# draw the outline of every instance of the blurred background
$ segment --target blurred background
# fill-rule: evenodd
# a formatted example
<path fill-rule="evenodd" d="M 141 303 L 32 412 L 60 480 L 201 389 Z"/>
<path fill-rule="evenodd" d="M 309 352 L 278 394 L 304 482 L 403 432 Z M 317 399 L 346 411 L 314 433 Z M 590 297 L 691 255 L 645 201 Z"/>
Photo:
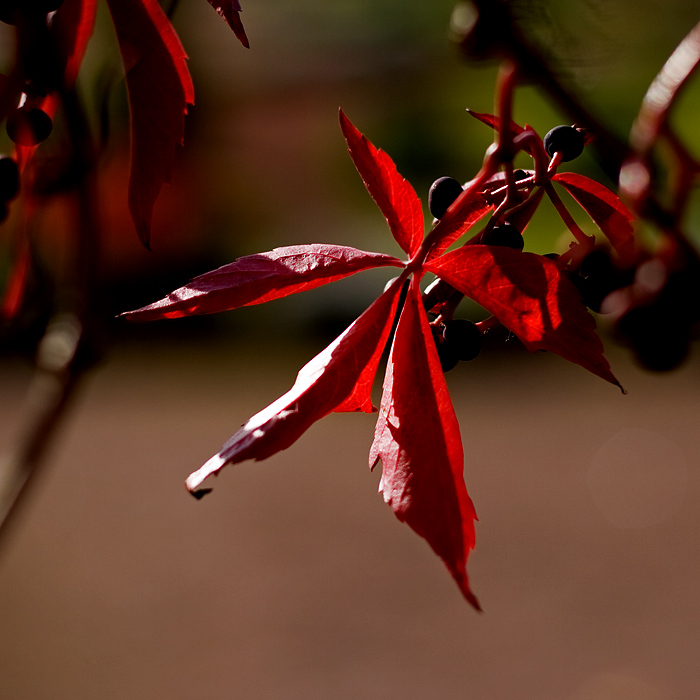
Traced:
<path fill-rule="evenodd" d="M 428 546 L 395 518 L 376 493 L 378 477 L 366 469 L 374 416 L 335 414 L 312 427 L 293 447 L 262 463 L 244 463 L 225 471 L 202 503 L 187 496 L 182 484 L 245 420 L 290 387 L 297 371 L 380 293 L 389 275 L 380 269 L 275 303 L 208 317 L 140 325 L 115 320 L 105 327 L 107 354 L 74 403 L 50 458 L 0 550 L 0 699 L 167 698 L 446 698 L 593 700 L 675 700 L 697 697 L 700 608 L 696 600 L 700 520 L 697 508 L 700 447 L 695 425 L 699 407 L 697 351 L 680 369 L 666 375 L 645 374 L 599 323 L 609 359 L 628 396 L 558 357 L 527 354 L 516 343 L 490 342 L 480 357 L 447 374 L 465 445 L 467 485 L 481 519 L 468 571 L 485 613 L 473 612 Z M 338 125 L 339 106 L 373 143 L 388 152 L 425 202 L 431 182 L 444 174 L 466 181 L 476 173 L 493 133 L 464 111 L 492 112 L 496 64 L 465 62 L 450 39 L 455 0 L 246 1 L 242 16 L 252 48 L 245 51 L 205 0 L 180 0 L 173 22 L 189 55 L 196 95 L 173 181 L 157 202 L 151 253 L 139 244 L 126 210 L 128 111 L 114 37 L 104 6 L 80 82 L 98 128 L 108 126 L 109 146 L 102 167 L 103 249 L 100 302 L 106 317 L 152 302 L 196 275 L 250 253 L 298 243 L 329 242 L 399 255 L 385 221 L 354 170 Z M 697 0 L 639 1 L 513 2 L 530 37 L 550 52 L 563 82 L 574 87 L 603 123 L 624 139 L 650 80 L 698 18 Z M 24 344 L 8 342 L 0 358 L 0 447 L 11 444 L 32 367 L 20 354 L 41 319 L 28 319 Z M 514 115 L 542 133 L 569 121 L 532 85 L 518 90 Z M 60 200 L 47 207 L 39 238 L 48 277 L 67 246 Z M 544 253 L 565 248 L 561 221 L 544 205 L 526 234 L 526 250 Z M 700 153 L 698 76 L 679 103 L 675 121 L 684 138 Z M 592 156 L 586 153 L 569 168 L 608 183 Z M 8 224 L 0 230 L 3 275 L 10 265 Z M 481 311 L 465 304 L 459 315 L 475 319 Z M 697 205 L 688 226 L 697 231 Z"/>

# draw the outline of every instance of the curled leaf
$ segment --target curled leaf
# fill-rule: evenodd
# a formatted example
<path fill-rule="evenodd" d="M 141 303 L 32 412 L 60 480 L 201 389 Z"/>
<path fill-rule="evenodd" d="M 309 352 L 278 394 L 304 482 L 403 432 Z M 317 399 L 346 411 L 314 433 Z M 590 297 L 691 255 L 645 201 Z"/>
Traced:
<path fill-rule="evenodd" d="M 269 252 L 246 256 L 212 271 L 202 274 L 156 303 L 121 314 L 131 320 L 146 321 L 212 313 L 263 303 L 317 287 L 340 279 L 366 269 L 387 266 L 403 267 L 403 263 L 392 256 L 364 251 L 345 246 L 314 244 L 276 248 Z"/>
<path fill-rule="evenodd" d="M 434 342 L 422 304 L 418 284 L 413 280 L 399 322 L 388 363 L 379 415 L 369 459 L 371 468 L 381 459 L 382 467 L 380 490 L 398 518 L 427 540 L 433 550 L 444 562 L 465 597 L 476 609 L 480 609 L 478 601 L 470 589 L 466 569 L 467 557 L 475 542 L 474 522 L 476 515 L 463 478 L 464 459 L 459 427 L 448 392 Z"/>
<path fill-rule="evenodd" d="M 65 0 L 54 16 L 51 23 L 51 33 L 55 36 L 61 60 L 65 61 L 64 71 L 64 85 L 69 86 L 75 82 L 89 41 L 94 29 L 97 5 L 96 0 Z"/>
<path fill-rule="evenodd" d="M 129 185 L 129 207 L 139 236 L 145 247 L 150 247 L 151 220 L 155 202 L 163 184 L 170 181 L 174 161 L 176 145 L 182 145 L 184 133 L 184 119 L 188 106 L 194 103 L 194 89 L 186 64 L 186 54 L 169 20 L 156 0 L 108 0 L 125 68 L 131 113 L 131 173 Z"/>
<path fill-rule="evenodd" d="M 226 465 L 250 459 L 262 460 L 290 446 L 316 421 L 345 404 L 355 403 L 357 409 L 365 405 L 366 377 L 364 371 L 367 366 L 376 366 L 387 339 L 401 285 L 396 281 L 340 336 L 299 371 L 295 384 L 288 392 L 246 422 L 221 449 L 220 452 L 187 478 L 186 485 L 189 491 L 196 494 L 203 481 Z M 364 385 L 358 388 L 360 379 Z"/>
<path fill-rule="evenodd" d="M 368 191 L 383 213 L 395 239 L 405 253 L 411 255 L 416 252 L 422 241 L 424 230 L 424 221 L 421 202 L 411 184 L 399 174 L 390 156 L 376 147 L 364 136 L 359 132 L 341 110 L 339 114 L 341 128 L 346 140 L 351 157 Z"/>
<path fill-rule="evenodd" d="M 530 351 L 548 350 L 578 364 L 611 383 L 620 386 L 603 354 L 603 345 L 595 331 L 595 321 L 582 304 L 579 292 L 552 261 L 542 256 L 496 246 L 472 245 L 450 252 L 436 260 L 426 263 L 425 268 L 484 307 L 521 340 Z"/>

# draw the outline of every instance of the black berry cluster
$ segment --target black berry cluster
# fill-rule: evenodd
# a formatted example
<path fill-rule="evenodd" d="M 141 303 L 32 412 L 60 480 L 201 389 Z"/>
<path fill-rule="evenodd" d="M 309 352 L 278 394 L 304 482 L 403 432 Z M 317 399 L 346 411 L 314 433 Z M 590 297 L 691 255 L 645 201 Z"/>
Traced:
<path fill-rule="evenodd" d="M 571 126 L 562 125 L 553 128 L 546 134 L 543 141 L 545 150 L 550 157 L 553 157 L 555 153 L 559 152 L 561 154 L 563 163 L 576 159 L 582 153 L 585 145 L 585 139 L 582 132 Z"/>
<path fill-rule="evenodd" d="M 449 207 L 463 191 L 460 183 L 452 177 L 441 177 L 434 182 L 429 189 L 428 198 L 428 203 L 429 209 L 434 218 L 441 219 Z"/>
<path fill-rule="evenodd" d="M 53 122 L 50 116 L 40 108 L 25 104 L 12 112 L 7 118 L 6 127 L 8 135 L 13 142 L 22 146 L 35 146 L 47 139 L 53 128 Z"/>
<path fill-rule="evenodd" d="M 441 325 L 431 325 L 432 330 L 443 372 L 447 372 L 455 367 L 459 361 L 467 361 L 475 359 L 480 353 L 482 345 L 482 335 L 475 323 L 465 319 L 455 319 L 450 321 L 446 321 Z"/>
<path fill-rule="evenodd" d="M 8 203 L 18 195 L 20 184 L 19 170 L 16 161 L 11 157 L 4 155 L 0 155 L 0 221 L 4 221 L 8 213 Z"/>
<path fill-rule="evenodd" d="M 14 25 L 22 21 L 32 21 L 44 17 L 48 14 L 55 11 L 62 5 L 64 0 L 0 0 L 0 21 L 9 24 Z"/>
<path fill-rule="evenodd" d="M 600 312 L 603 301 L 611 292 L 631 284 L 633 277 L 633 271 L 622 269 L 616 265 L 607 249 L 603 248 L 597 248 L 589 253 L 583 260 L 579 267 L 577 272 L 570 275 L 570 279 L 576 286 L 581 294 L 584 305 L 596 312 Z"/>
<path fill-rule="evenodd" d="M 524 240 L 522 235 L 515 225 L 507 221 L 503 222 L 485 230 L 482 234 L 480 242 L 485 245 L 499 246 L 522 250 L 524 246 Z"/>
<path fill-rule="evenodd" d="M 700 315 L 695 301 L 700 294 L 700 264 L 692 261 L 684 267 L 670 273 L 656 296 L 642 304 L 630 309 L 618 319 L 617 329 L 632 347 L 640 364 L 653 371 L 668 371 L 680 365 L 687 355 L 693 326 L 700 320 Z M 645 263 L 637 269 L 635 285 L 639 286 L 641 276 L 643 279 Z M 656 265 L 657 261 L 652 261 L 650 265 Z"/>

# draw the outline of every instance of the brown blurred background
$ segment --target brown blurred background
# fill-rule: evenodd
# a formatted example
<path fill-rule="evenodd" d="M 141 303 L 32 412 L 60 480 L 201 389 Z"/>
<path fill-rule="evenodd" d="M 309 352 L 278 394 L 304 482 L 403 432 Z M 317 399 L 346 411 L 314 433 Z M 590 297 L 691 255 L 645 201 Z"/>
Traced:
<path fill-rule="evenodd" d="M 700 535 L 697 353 L 680 370 L 661 376 L 646 374 L 605 334 L 607 354 L 628 396 L 563 360 L 492 343 L 483 355 L 447 375 L 465 444 L 467 484 L 480 517 L 469 575 L 486 613 L 471 611 L 437 557 L 384 506 L 366 464 L 374 423 L 372 415 L 333 415 L 316 424 L 295 446 L 263 463 L 246 463 L 227 469 L 202 503 L 187 496 L 182 480 L 217 450 L 244 420 L 289 388 L 298 369 L 380 292 L 388 276 L 381 270 L 262 307 L 212 317 L 132 327 L 117 320 L 106 329 L 111 350 L 78 396 L 52 455 L 0 551 L 0 700 L 276 698 L 471 698 L 487 700 L 692 700 L 699 689 L 700 606 L 696 600 Z M 120 133 L 126 108 L 119 81 L 110 75 L 113 41 L 104 12 L 82 79 L 87 96 L 109 83 L 112 151 L 105 163 L 103 202 L 106 224 L 103 305 L 110 314 L 153 301 L 196 274 L 246 254 L 294 243 L 331 242 L 397 254 L 382 216 L 355 173 L 337 124 L 339 106 L 372 141 L 390 154 L 424 200 L 431 181 L 445 174 L 467 181 L 478 167 L 492 135 L 463 110 L 491 111 L 495 66 L 464 64 L 447 38 L 454 2 L 247 0 L 242 16 L 253 48 L 246 52 L 204 0 L 182 0 L 174 21 L 188 52 L 197 94 L 176 176 L 157 204 L 152 253 L 142 250 L 124 212 L 126 167 Z M 608 124 L 624 136 L 646 87 L 667 55 L 697 19 L 697 2 L 612 2 L 520 3 L 534 36 L 554 50 L 565 80 L 576 85 Z M 0 447 L 11 443 L 30 373 L 27 363 L 8 352 L 0 361 Z M 518 93 L 515 115 L 541 132 L 565 121 L 532 86 Z M 546 209 L 528 232 L 526 250 L 556 250 L 563 228 Z M 698 80 L 679 106 L 679 126 L 697 147 Z M 587 154 L 571 169 L 602 178 Z M 63 239 L 46 231 L 46 251 Z"/>

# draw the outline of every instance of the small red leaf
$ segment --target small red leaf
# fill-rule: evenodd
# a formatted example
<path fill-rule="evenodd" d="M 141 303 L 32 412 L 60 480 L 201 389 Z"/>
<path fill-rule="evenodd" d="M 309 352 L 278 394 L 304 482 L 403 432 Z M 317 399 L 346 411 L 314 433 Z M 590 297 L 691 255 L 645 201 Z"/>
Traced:
<path fill-rule="evenodd" d="M 65 86 L 71 86 L 76 80 L 89 41 L 93 32 L 95 21 L 97 4 L 95 0 L 65 0 L 52 19 L 50 27 L 52 33 L 55 37 L 61 57 L 65 60 L 64 77 Z"/>
<path fill-rule="evenodd" d="M 250 419 L 222 448 L 219 453 L 188 477 L 186 484 L 189 491 L 196 493 L 203 481 L 227 464 L 238 463 L 249 459 L 262 460 L 292 445 L 313 423 L 341 406 L 353 397 L 359 400 L 363 389 L 357 390 L 357 382 L 366 379 L 364 369 L 373 363 L 375 368 L 377 355 L 381 353 L 386 342 L 395 310 L 400 284 L 394 282 L 387 291 L 368 308 L 345 332 L 300 370 L 294 385 L 288 392 Z"/>
<path fill-rule="evenodd" d="M 475 193 L 474 198 L 459 208 L 455 216 L 447 215 L 440 220 L 435 228 L 440 230 L 440 234 L 436 230 L 437 242 L 431 249 L 428 255 L 428 259 L 436 258 L 443 253 L 457 240 L 468 231 L 494 207 L 485 200 L 481 194 Z"/>
<path fill-rule="evenodd" d="M 501 119 L 497 116 L 485 113 L 480 113 L 467 109 L 467 113 L 478 120 L 496 130 L 500 128 Z M 511 119 L 511 131 L 514 136 L 524 132 L 526 130 L 513 121 Z"/>
<path fill-rule="evenodd" d="M 242 10 L 238 0 L 208 0 L 209 4 L 213 7 L 222 18 L 226 20 L 236 36 L 245 47 L 249 49 L 249 43 L 239 14 Z"/>
<path fill-rule="evenodd" d="M 466 599 L 476 608 L 480 609 L 477 599 L 470 589 L 466 569 L 467 557 L 475 542 L 474 522 L 476 515 L 463 478 L 464 458 L 458 424 L 440 365 L 435 345 L 422 305 L 418 283 L 413 280 L 398 325 L 388 364 L 380 410 L 370 455 L 370 468 L 382 461 L 380 490 L 398 518 L 426 540 L 448 568 Z"/>
<path fill-rule="evenodd" d="M 147 321 L 219 312 L 249 305 L 259 304 L 324 285 L 366 269 L 387 266 L 403 267 L 403 263 L 392 256 L 364 251 L 344 246 L 313 244 L 278 248 L 269 252 L 246 256 L 212 271 L 202 274 L 159 301 L 139 309 L 122 313 L 131 320 Z"/>
<path fill-rule="evenodd" d="M 496 246 L 471 245 L 455 250 L 425 265 L 426 270 L 430 271 L 484 307 L 520 339 L 530 351 L 542 349 L 557 353 L 566 359 L 578 364 L 611 383 L 620 386 L 603 354 L 603 345 L 595 331 L 595 321 L 583 305 L 578 290 L 561 272 L 555 263 L 545 257 Z"/>
<path fill-rule="evenodd" d="M 589 215 L 594 222 L 607 237 L 623 261 L 631 261 L 635 254 L 635 244 L 634 231 L 631 223 L 635 217 L 613 192 L 598 182 L 582 175 L 567 172 L 554 175 L 552 179 L 564 187 Z"/>
<path fill-rule="evenodd" d="M 107 0 L 114 23 L 125 68 L 131 111 L 131 149 L 132 159 L 129 189 L 129 206 L 139 237 L 147 248 L 150 244 L 150 228 L 154 204 L 163 184 L 170 181 L 176 146 L 183 143 L 184 129 L 184 116 L 189 105 L 194 103 L 194 89 L 186 64 L 186 54 L 172 26 L 156 0 Z"/>
<path fill-rule="evenodd" d="M 421 202 L 411 184 L 399 174 L 394 163 L 387 153 L 377 148 L 357 130 L 341 110 L 339 114 L 341 128 L 347 143 L 351 157 L 368 191 L 383 213 L 396 240 L 404 252 L 411 255 L 416 252 L 422 240 L 424 231 L 424 221 Z"/>

